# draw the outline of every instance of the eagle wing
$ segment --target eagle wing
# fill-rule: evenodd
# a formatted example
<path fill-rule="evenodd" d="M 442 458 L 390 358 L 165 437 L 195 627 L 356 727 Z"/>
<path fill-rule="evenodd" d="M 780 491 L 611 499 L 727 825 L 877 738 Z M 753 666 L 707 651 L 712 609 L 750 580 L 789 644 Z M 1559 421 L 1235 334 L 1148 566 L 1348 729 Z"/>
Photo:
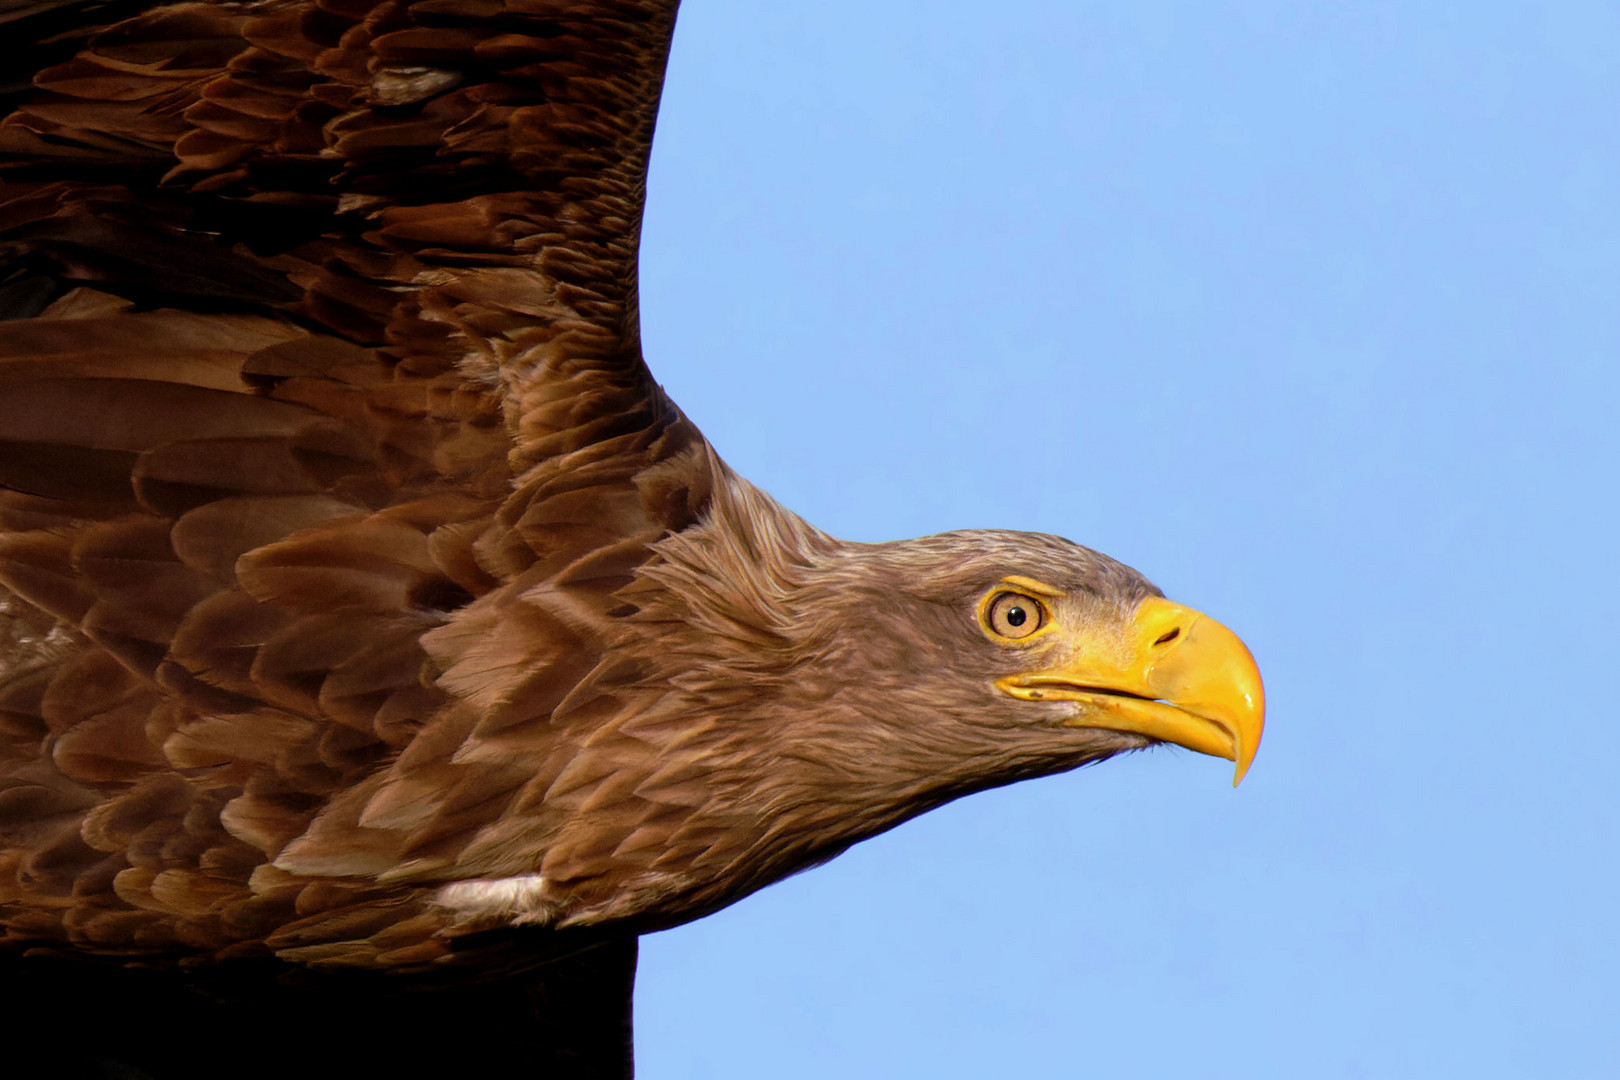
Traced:
<path fill-rule="evenodd" d="M 529 785 L 550 783 L 566 762 L 488 752 L 474 769 L 450 758 L 458 746 L 498 744 L 508 704 L 532 717 L 579 684 L 601 652 L 581 611 L 608 602 L 659 536 L 690 524 L 707 498 L 708 460 L 701 438 L 651 382 L 639 353 L 634 272 L 648 156 L 675 0 L 270 0 L 262 3 L 14 0 L 0 5 L 0 317 L 0 615 L 0 919 L 12 944 L 113 954 L 272 955 L 301 962 L 410 968 L 443 957 L 436 921 L 377 876 L 443 881 L 474 835 Z M 500 613 L 542 580 L 557 595 L 508 620 Z"/>

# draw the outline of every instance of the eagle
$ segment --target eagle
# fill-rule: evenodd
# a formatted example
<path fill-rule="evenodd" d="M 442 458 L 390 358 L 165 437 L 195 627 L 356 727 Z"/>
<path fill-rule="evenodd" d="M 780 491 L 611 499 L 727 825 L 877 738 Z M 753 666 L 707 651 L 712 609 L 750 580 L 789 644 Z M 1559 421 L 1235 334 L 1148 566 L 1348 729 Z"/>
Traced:
<path fill-rule="evenodd" d="M 1234 761 L 1239 781 L 1260 744 L 1264 696 L 1255 661 L 1233 633 L 1111 558 L 1052 535 L 974 530 L 878 544 L 841 542 L 736 475 L 649 374 L 638 338 L 636 262 L 648 159 L 676 0 L 0 0 L 0 813 L 0 966 L 13 1030 L 61 1031 L 49 1059 L 161 1075 L 418 1074 L 512 1061 L 555 1075 L 627 1075 L 636 936 L 699 918 L 961 795 L 1167 742 Z"/>

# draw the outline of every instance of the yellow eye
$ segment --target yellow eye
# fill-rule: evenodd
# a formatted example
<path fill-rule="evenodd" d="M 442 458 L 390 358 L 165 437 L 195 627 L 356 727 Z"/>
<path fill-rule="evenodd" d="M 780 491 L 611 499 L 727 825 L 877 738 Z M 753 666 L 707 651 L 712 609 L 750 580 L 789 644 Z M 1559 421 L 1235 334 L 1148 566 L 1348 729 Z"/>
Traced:
<path fill-rule="evenodd" d="M 1004 638 L 1017 639 L 1028 637 L 1045 623 L 1045 609 L 1039 601 L 1027 595 L 1014 592 L 1003 592 L 993 597 L 985 611 L 985 619 L 990 629 L 996 634 Z"/>

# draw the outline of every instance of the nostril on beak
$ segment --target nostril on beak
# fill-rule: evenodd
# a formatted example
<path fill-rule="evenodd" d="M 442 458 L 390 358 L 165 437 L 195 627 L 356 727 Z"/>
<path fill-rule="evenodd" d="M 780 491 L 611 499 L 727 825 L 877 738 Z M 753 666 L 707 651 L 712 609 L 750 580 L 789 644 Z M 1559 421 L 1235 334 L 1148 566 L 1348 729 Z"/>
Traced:
<path fill-rule="evenodd" d="M 1173 641 L 1181 634 L 1181 627 L 1175 627 L 1159 636 L 1154 643 L 1155 647 L 1167 644 Z"/>

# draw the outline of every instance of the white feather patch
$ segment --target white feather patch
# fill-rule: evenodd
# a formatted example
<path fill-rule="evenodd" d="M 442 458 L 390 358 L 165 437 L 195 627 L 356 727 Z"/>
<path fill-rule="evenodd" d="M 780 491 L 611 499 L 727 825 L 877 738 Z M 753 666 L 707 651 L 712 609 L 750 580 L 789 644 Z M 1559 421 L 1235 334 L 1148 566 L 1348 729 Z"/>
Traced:
<path fill-rule="evenodd" d="M 454 882 L 442 887 L 435 898 L 436 903 L 453 911 L 463 918 L 503 918 L 515 923 L 548 922 L 552 911 L 544 896 L 546 880 L 540 873 L 513 877 Z"/>

